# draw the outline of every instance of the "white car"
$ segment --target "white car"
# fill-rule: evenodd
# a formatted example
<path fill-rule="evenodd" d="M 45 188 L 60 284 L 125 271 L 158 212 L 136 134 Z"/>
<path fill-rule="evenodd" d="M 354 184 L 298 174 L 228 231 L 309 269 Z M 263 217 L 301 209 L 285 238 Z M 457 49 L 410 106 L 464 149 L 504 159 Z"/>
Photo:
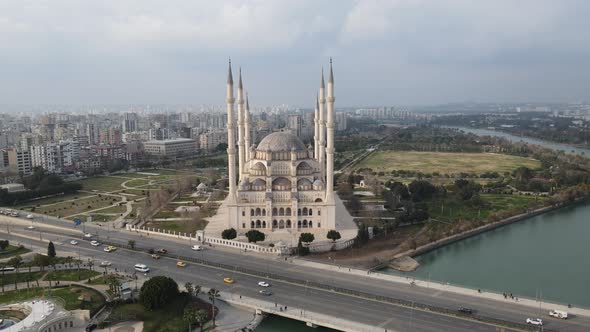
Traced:
<path fill-rule="evenodd" d="M 526 321 L 527 325 L 528 324 L 539 326 L 542 326 L 543 324 L 542 320 L 539 318 L 527 318 Z"/>
<path fill-rule="evenodd" d="M 29 226 L 25 228 L 29 230 L 33 230 L 36 228 L 32 225 Z"/>
<path fill-rule="evenodd" d="M 94 240 L 89 243 L 93 246 L 100 246 L 100 243 L 98 241 Z"/>
<path fill-rule="evenodd" d="M 269 287 L 270 285 L 270 284 L 264 281 L 260 281 L 259 283 L 258 281 L 258 286 L 265 287 Z"/>
<path fill-rule="evenodd" d="M 557 318 L 563 319 L 567 319 L 568 317 L 568 313 L 564 311 L 558 310 L 551 310 L 549 313 L 550 316 Z"/>
<path fill-rule="evenodd" d="M 84 238 L 92 238 L 93 236 L 93 235 L 89 233 L 85 233 L 87 234 L 84 234 Z"/>
<path fill-rule="evenodd" d="M 70 243 L 72 245 L 77 245 L 78 243 L 79 242 L 75 240 L 71 240 Z"/>
<path fill-rule="evenodd" d="M 193 245 L 191 248 L 192 250 L 199 251 L 203 250 L 203 247 L 199 245 Z"/>
<path fill-rule="evenodd" d="M 28 219 L 32 219 L 35 217 L 31 214 L 29 214 L 25 217 Z"/>
<path fill-rule="evenodd" d="M 112 264 L 111 262 L 107 261 L 101 261 L 100 266 L 102 267 L 111 266 Z"/>

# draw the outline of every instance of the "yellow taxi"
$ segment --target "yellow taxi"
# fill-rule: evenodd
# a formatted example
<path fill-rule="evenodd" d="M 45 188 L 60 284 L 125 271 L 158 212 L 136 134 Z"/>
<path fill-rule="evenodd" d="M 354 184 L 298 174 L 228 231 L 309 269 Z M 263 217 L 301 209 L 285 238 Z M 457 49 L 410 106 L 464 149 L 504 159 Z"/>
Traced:
<path fill-rule="evenodd" d="M 117 250 L 117 247 L 109 245 L 110 246 L 108 246 L 105 248 L 104 249 L 105 252 L 111 252 Z"/>
<path fill-rule="evenodd" d="M 176 263 L 176 266 L 179 267 L 185 267 L 186 265 L 186 263 L 181 261 L 180 261 Z"/>
<path fill-rule="evenodd" d="M 223 279 L 224 282 L 230 284 L 234 283 L 234 279 L 227 277 Z"/>

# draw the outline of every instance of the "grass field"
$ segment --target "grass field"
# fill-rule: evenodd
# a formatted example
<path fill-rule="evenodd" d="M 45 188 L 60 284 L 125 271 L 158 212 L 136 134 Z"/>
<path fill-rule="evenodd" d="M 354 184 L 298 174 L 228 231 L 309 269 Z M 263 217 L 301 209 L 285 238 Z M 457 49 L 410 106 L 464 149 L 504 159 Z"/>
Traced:
<path fill-rule="evenodd" d="M 40 278 L 45 273 L 43 272 L 31 272 L 30 274 L 27 272 L 20 272 L 18 273 L 13 273 L 5 274 L 3 279 L 0 275 L 0 285 L 9 285 L 14 284 L 15 280 L 15 278 L 17 283 L 29 281 L 30 282 L 32 282 Z M 23 271 L 23 269 L 18 270 Z"/>
<path fill-rule="evenodd" d="M 480 174 L 486 172 L 497 172 L 501 174 L 505 172 L 514 170 L 518 167 L 523 166 L 533 169 L 540 168 L 540 162 L 532 159 L 521 157 L 500 154 L 480 153 L 454 153 L 432 152 L 394 151 L 376 151 L 358 164 L 355 169 L 364 168 L 370 168 L 377 172 L 381 171 L 390 172 L 393 170 L 406 170 L 419 171 L 425 173 L 430 173 L 437 172 L 441 174 L 450 174 L 463 172 Z"/>
<path fill-rule="evenodd" d="M 97 177 L 93 177 L 74 182 L 79 183 L 83 186 L 83 190 L 95 190 L 103 192 L 110 192 L 120 190 L 122 189 L 121 184 L 122 183 L 128 180 L 128 179 L 118 177 L 102 176 Z"/>
<path fill-rule="evenodd" d="M 488 194 L 480 194 L 481 198 L 489 205 L 484 208 L 472 207 L 459 200 L 454 199 L 436 200 L 428 202 L 429 212 L 432 218 L 439 220 L 450 222 L 457 220 L 475 220 L 487 218 L 491 213 L 504 210 L 523 211 L 528 207 L 534 206 L 536 202 L 541 202 L 546 198 L 520 195 Z"/>
<path fill-rule="evenodd" d="M 19 255 L 26 254 L 24 253 L 30 252 L 30 250 L 23 247 L 22 248 L 18 248 L 14 246 L 10 245 L 3 251 L 0 251 L 0 259 L 3 259 L 13 257 Z"/>
<path fill-rule="evenodd" d="M 95 271 L 91 271 L 87 269 L 80 269 L 80 271 L 76 270 L 65 270 L 55 271 L 49 272 L 45 278 L 45 280 L 49 280 L 56 281 L 58 280 L 63 281 L 75 281 L 86 280 L 102 273 Z"/>
<path fill-rule="evenodd" d="M 108 196 L 104 196 L 100 197 L 96 196 L 86 198 L 73 201 L 68 201 L 64 202 L 40 207 L 35 209 L 35 212 L 55 216 L 59 215 L 63 217 L 76 214 L 83 213 L 87 211 L 107 207 L 113 204 L 113 200 L 115 202 L 121 201 L 118 197 Z"/>

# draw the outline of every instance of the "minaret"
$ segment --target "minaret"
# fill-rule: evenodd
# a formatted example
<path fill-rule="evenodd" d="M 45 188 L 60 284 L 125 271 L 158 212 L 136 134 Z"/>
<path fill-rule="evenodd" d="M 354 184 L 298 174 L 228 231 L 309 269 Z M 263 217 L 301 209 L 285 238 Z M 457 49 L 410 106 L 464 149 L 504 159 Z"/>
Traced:
<path fill-rule="evenodd" d="M 228 141 L 228 150 L 227 148 L 228 158 L 229 193 L 228 202 L 230 204 L 236 204 L 236 191 L 235 148 L 235 130 L 233 109 L 235 100 L 233 94 L 233 79 L 231 65 L 231 59 L 230 59 L 228 68 L 227 89 L 226 95 L 227 97 L 227 119 Z"/>
<path fill-rule="evenodd" d="M 325 89 L 323 69 L 322 67 L 321 81 L 319 93 L 319 152 L 318 159 L 320 166 L 322 178 L 323 181 L 326 174 L 325 169 L 325 146 L 326 142 L 325 137 L 325 116 L 324 118 L 325 110 L 325 101 L 326 103 L 325 94 Z"/>
<path fill-rule="evenodd" d="M 249 101 L 248 94 L 246 94 L 246 99 L 245 120 L 245 160 L 248 161 L 251 159 L 250 153 L 251 147 L 250 148 L 251 140 L 251 130 L 250 123 L 251 119 L 250 118 L 250 114 Z"/>
<path fill-rule="evenodd" d="M 327 125 L 326 123 L 327 135 L 326 160 L 326 204 L 334 204 L 333 186 L 334 176 L 334 103 L 335 99 L 334 94 L 334 82 L 332 66 L 332 60 L 330 57 L 330 62 L 327 97 Z"/>
<path fill-rule="evenodd" d="M 314 118 L 314 159 L 318 160 L 319 156 L 319 130 L 320 126 L 319 119 L 319 98 L 316 94 L 316 100 Z"/>
<path fill-rule="evenodd" d="M 244 109 L 243 86 L 242 82 L 241 67 L 239 70 L 239 79 L 237 96 L 238 120 L 238 153 L 239 161 L 238 159 L 239 167 L 239 180 L 242 180 L 244 171 L 245 156 L 244 139 Z"/>

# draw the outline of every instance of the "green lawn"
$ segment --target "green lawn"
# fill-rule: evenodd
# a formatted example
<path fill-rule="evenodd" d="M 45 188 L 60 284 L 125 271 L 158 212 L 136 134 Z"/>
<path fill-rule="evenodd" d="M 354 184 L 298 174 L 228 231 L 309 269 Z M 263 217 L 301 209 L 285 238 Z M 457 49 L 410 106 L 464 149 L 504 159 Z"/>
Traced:
<path fill-rule="evenodd" d="M 58 281 L 56 280 L 65 281 L 78 281 L 82 280 L 83 281 L 87 279 L 101 274 L 100 272 L 95 271 L 91 271 L 87 269 L 80 269 L 79 273 L 76 268 L 75 270 L 61 270 L 49 272 L 45 278 L 45 280 Z"/>
<path fill-rule="evenodd" d="M 152 218 L 176 218 L 181 217 L 181 214 L 177 212 L 168 210 L 161 210 Z"/>
<path fill-rule="evenodd" d="M 107 207 L 115 203 L 120 201 L 120 198 L 105 195 L 97 196 L 99 195 L 87 198 L 50 205 L 36 208 L 35 212 L 55 216 L 59 216 L 63 217 L 83 213 L 88 211 Z"/>
<path fill-rule="evenodd" d="M 3 259 L 20 255 L 30 252 L 30 250 L 23 247 L 19 247 L 21 248 L 15 246 L 9 245 L 4 251 L 0 251 L 0 259 Z M 11 251 L 14 250 L 16 251 Z"/>
<path fill-rule="evenodd" d="M 75 182 L 82 184 L 84 190 L 89 191 L 96 190 L 102 192 L 110 192 L 120 190 L 122 189 L 121 184 L 129 179 L 119 177 L 107 176 L 100 176 L 98 177 L 93 177 L 81 180 Z"/>
<path fill-rule="evenodd" d="M 88 194 L 82 193 L 73 193 L 75 194 L 59 195 L 55 196 L 37 200 L 33 200 L 19 204 L 15 205 L 13 208 L 30 210 L 30 208 L 35 207 L 67 201 L 80 199 L 92 196 Z"/>
<path fill-rule="evenodd" d="M 370 168 L 377 172 L 381 171 L 388 172 L 395 170 L 405 170 L 418 171 L 424 173 L 430 173 L 437 172 L 441 174 L 470 173 L 480 174 L 486 172 L 497 172 L 501 174 L 505 172 L 514 170 L 518 167 L 523 166 L 533 169 L 537 169 L 541 166 L 539 161 L 532 159 L 521 157 L 501 154 L 481 153 L 456 153 L 434 152 L 394 151 L 376 151 L 370 155 L 356 166 L 356 169 L 363 168 Z"/>
<path fill-rule="evenodd" d="M 9 304 L 21 302 L 29 299 L 41 297 L 45 294 L 45 289 L 41 288 L 30 288 L 32 289 L 27 289 L 15 291 L 15 290 L 11 291 L 7 291 L 3 293 L 0 293 L 0 304 Z"/>
<path fill-rule="evenodd" d="M 27 272 L 20 272 L 18 273 L 5 273 L 4 277 L 0 276 L 0 285 L 9 285 L 14 284 L 16 278 L 17 283 L 29 281 L 30 282 L 34 281 L 40 278 L 45 272 L 31 272 L 30 274 Z M 23 271 L 26 269 L 19 269 L 19 271 Z"/>
<path fill-rule="evenodd" d="M 449 197 L 443 200 L 438 199 L 434 199 L 428 202 L 429 213 L 432 218 L 443 221 L 450 222 L 457 220 L 472 220 L 485 219 L 492 213 L 498 211 L 509 211 L 522 212 L 529 207 L 535 207 L 535 197 L 530 196 L 516 195 L 492 194 L 480 194 L 481 198 L 488 204 L 485 208 L 473 207 L 460 200 Z M 545 198 L 537 198 L 537 204 L 540 204 Z"/>
<path fill-rule="evenodd" d="M 46 293 L 47 295 L 51 294 L 51 296 L 59 297 L 65 301 L 65 309 L 70 310 L 81 309 L 90 310 L 91 316 L 104 304 L 105 300 L 104 296 L 100 293 L 90 288 L 76 286 L 67 287 L 58 289 L 52 289 L 50 293 Z M 90 294 L 92 299 L 90 303 L 83 303 L 77 298 L 83 293 Z"/>
<path fill-rule="evenodd" d="M 143 179 L 134 179 L 136 180 L 132 180 L 126 183 L 126 186 L 131 187 L 135 187 L 146 186 L 149 182 L 149 180 Z"/>
<path fill-rule="evenodd" d="M 116 214 L 120 214 L 126 212 L 126 206 L 124 203 L 123 205 L 111 207 L 106 208 L 95 212 L 95 213 L 108 214 L 114 213 Z"/>
<path fill-rule="evenodd" d="M 102 276 L 91 280 L 89 284 L 92 285 L 103 285 L 107 284 L 106 280 L 104 276 Z M 120 276 L 117 276 L 115 277 L 123 282 L 125 281 L 125 278 L 124 278 Z"/>
<path fill-rule="evenodd" d="M 156 310 L 148 311 L 140 304 L 122 304 L 114 308 L 109 318 L 112 320 L 142 320 L 144 323 L 144 332 L 185 332 L 188 328 L 187 324 L 183 321 L 182 316 L 185 308 L 188 304 L 189 299 L 185 294 L 181 294 L 164 308 Z M 206 304 L 201 308 L 208 308 Z"/>

